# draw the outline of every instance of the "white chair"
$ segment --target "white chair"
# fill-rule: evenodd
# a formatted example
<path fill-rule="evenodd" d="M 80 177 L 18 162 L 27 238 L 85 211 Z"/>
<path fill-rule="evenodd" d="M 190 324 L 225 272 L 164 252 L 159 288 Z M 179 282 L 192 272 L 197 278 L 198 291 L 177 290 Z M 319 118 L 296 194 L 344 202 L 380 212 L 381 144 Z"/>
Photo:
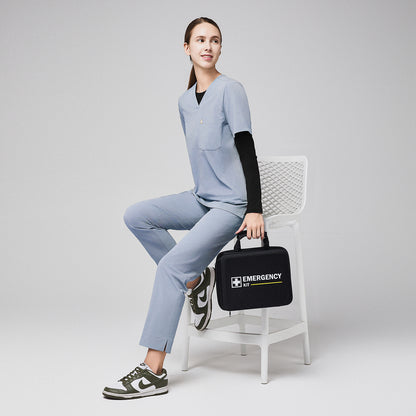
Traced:
<path fill-rule="evenodd" d="M 268 383 L 268 353 L 269 345 L 302 334 L 303 342 L 304 364 L 310 364 L 310 351 L 303 270 L 303 264 L 299 226 L 299 217 L 304 208 L 306 199 L 307 160 L 306 156 L 292 156 L 258 157 L 262 196 L 263 216 L 267 233 L 272 244 L 270 232 L 279 228 L 287 226 L 294 232 L 296 270 L 291 266 L 292 281 L 293 285 L 293 299 L 298 298 L 300 320 L 276 319 L 269 316 L 269 308 L 261 308 L 261 316 L 248 315 L 243 311 L 238 311 L 237 314 L 211 320 L 205 331 L 198 331 L 191 320 L 192 313 L 188 297 L 185 297 L 185 340 L 182 370 L 188 370 L 189 348 L 190 337 L 194 336 L 200 338 L 241 344 L 241 355 L 246 355 L 246 344 L 260 345 L 261 351 L 261 383 Z M 246 324 L 258 325 L 259 330 L 253 333 L 244 331 Z M 220 329 L 238 324 L 238 331 Z M 291 256 L 290 263 L 294 262 Z M 261 241 L 259 238 L 253 241 Z"/>

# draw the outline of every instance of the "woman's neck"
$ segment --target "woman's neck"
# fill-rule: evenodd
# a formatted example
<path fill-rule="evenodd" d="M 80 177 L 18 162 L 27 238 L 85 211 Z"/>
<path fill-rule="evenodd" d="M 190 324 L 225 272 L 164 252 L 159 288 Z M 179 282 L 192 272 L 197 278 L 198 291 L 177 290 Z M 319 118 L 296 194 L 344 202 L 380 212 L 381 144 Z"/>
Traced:
<path fill-rule="evenodd" d="M 195 73 L 197 81 L 196 90 L 196 92 L 202 92 L 207 90 L 209 86 L 221 73 L 217 71 L 208 73 L 206 71 L 197 73 L 199 72 L 195 68 Z"/>

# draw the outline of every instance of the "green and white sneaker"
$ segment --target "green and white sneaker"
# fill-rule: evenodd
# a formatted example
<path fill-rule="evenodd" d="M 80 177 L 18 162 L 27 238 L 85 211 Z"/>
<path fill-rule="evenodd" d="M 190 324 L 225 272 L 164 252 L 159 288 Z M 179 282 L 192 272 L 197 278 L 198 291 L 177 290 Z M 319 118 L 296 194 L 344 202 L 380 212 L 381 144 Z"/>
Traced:
<path fill-rule="evenodd" d="M 119 399 L 127 399 L 143 397 L 147 396 L 164 394 L 168 392 L 168 386 L 167 371 L 163 367 L 161 375 L 155 374 L 146 363 L 141 363 L 127 375 L 123 377 L 115 383 L 115 385 L 109 387 L 105 387 L 102 393 L 106 398 Z"/>
<path fill-rule="evenodd" d="M 194 323 L 197 330 L 204 330 L 207 326 L 211 318 L 212 306 L 212 294 L 215 284 L 215 268 L 210 266 L 209 265 L 201 275 L 201 279 L 197 286 L 188 290 L 187 295 L 189 299 L 192 310 L 196 316 Z"/>

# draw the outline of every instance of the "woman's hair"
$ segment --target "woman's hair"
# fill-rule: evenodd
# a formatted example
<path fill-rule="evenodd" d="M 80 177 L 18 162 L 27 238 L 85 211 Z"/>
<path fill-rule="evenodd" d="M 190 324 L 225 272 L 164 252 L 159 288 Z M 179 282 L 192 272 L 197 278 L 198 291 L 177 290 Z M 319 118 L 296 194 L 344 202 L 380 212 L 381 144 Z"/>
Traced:
<path fill-rule="evenodd" d="M 218 30 L 220 34 L 220 44 L 222 44 L 222 35 L 219 26 L 211 19 L 207 17 L 199 17 L 190 22 L 185 32 L 184 41 L 185 42 L 189 45 L 192 32 L 195 26 L 204 22 L 210 23 L 211 24 L 215 26 Z M 192 66 L 192 67 L 188 84 L 188 88 L 187 89 L 191 88 L 197 80 L 196 79 L 195 71 L 194 70 L 194 66 Z M 189 57 L 192 63 L 192 59 L 190 55 Z"/>

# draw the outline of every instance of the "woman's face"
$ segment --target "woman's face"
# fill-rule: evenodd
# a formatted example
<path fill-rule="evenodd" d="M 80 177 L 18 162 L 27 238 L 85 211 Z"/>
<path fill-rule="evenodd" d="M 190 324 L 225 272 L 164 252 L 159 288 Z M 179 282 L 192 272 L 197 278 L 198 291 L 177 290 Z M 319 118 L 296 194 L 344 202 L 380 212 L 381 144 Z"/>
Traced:
<path fill-rule="evenodd" d="M 186 54 L 190 56 L 194 65 L 197 65 L 205 69 L 209 69 L 215 67 L 217 61 L 221 53 L 220 34 L 218 29 L 213 25 L 207 22 L 203 22 L 194 27 L 192 31 L 189 44 L 185 43 L 184 46 Z"/>

